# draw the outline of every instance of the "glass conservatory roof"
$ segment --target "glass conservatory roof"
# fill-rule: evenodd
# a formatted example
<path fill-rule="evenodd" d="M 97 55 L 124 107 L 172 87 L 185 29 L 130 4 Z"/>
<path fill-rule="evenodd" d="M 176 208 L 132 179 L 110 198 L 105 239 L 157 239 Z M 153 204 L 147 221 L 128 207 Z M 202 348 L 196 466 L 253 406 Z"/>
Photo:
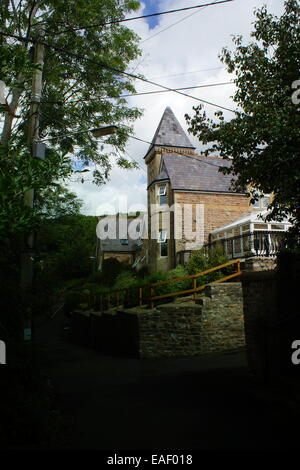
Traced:
<path fill-rule="evenodd" d="M 250 212 L 228 224 L 216 229 L 211 232 L 211 234 L 214 234 L 228 230 L 240 225 L 245 225 L 255 223 L 264 223 L 275 224 L 282 223 L 290 225 L 287 218 L 280 222 L 273 220 L 266 222 L 265 223 L 265 218 L 268 214 L 269 212 L 268 210 L 264 210 L 259 212 L 255 211 Z"/>

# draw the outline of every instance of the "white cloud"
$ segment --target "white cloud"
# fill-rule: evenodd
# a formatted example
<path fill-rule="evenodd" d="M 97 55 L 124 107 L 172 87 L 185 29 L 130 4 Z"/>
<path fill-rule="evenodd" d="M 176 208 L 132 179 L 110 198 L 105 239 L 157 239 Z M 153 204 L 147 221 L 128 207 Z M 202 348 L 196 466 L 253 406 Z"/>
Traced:
<path fill-rule="evenodd" d="M 186 72 L 210 69 L 223 66 L 218 57 L 223 47 L 233 48 L 231 39 L 232 35 L 242 34 L 248 43 L 254 19 L 253 10 L 266 4 L 271 12 L 280 15 L 283 10 L 283 2 L 276 0 L 236 0 L 230 3 L 213 6 L 200 10 L 185 20 L 141 44 L 143 55 L 136 63 L 129 64 L 128 70 L 135 73 L 140 73 L 156 82 L 172 88 L 223 82 L 233 79 L 224 68 L 220 68 L 191 74 Z M 98 206 L 106 202 L 115 202 L 119 196 L 127 196 L 129 205 L 135 203 L 146 204 L 146 184 L 141 182 L 146 170 L 143 159 L 149 145 L 129 139 L 127 149 L 129 154 L 141 164 L 143 170 L 122 170 L 118 168 L 113 168 L 110 181 L 104 186 L 98 188 L 90 183 L 71 183 L 70 188 L 85 201 L 85 213 L 95 215 Z M 187 129 L 184 114 L 193 114 L 192 107 L 198 105 L 198 101 L 173 93 L 155 94 L 128 98 L 129 105 L 136 106 L 144 109 L 144 116 L 135 123 L 135 136 L 150 142 L 166 106 L 170 106 L 185 130 Z M 191 95 L 226 107 L 236 109 L 230 97 L 234 91 L 233 84 L 186 91 Z M 154 29 L 150 29 L 146 20 L 140 20 L 126 23 L 144 40 L 190 14 L 188 11 L 179 13 L 161 16 L 159 24 Z M 185 7 L 190 5 L 190 0 L 162 0 L 157 7 L 160 11 Z M 152 91 L 158 87 L 136 80 L 137 92 Z M 216 108 L 205 105 L 208 116 L 213 117 Z M 196 140 L 189 136 L 194 145 L 200 150 L 201 144 Z M 232 114 L 225 111 L 225 117 L 230 118 Z"/>

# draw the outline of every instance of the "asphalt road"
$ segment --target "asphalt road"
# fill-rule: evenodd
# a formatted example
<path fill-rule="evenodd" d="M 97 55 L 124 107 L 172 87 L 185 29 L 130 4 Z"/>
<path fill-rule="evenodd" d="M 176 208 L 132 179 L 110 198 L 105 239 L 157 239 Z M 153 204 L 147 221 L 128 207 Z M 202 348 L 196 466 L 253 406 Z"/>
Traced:
<path fill-rule="evenodd" d="M 267 390 L 253 382 L 248 374 L 244 352 L 197 357 L 144 360 L 110 357 L 72 343 L 63 336 L 63 319 L 59 316 L 39 330 L 38 340 L 42 353 L 44 372 L 50 377 L 64 422 L 64 429 L 58 437 L 54 448 L 63 449 L 160 449 L 261 450 L 298 448 L 297 436 L 292 428 L 297 428 L 298 418 L 274 401 Z"/>

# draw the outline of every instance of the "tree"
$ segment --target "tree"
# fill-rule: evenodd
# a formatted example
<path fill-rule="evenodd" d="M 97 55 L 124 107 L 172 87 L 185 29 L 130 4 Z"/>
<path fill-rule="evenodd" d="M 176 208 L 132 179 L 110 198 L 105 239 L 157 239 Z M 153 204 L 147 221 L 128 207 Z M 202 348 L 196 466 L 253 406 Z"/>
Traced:
<path fill-rule="evenodd" d="M 141 114 L 137 108 L 128 107 L 126 100 L 121 97 L 122 93 L 135 91 L 130 78 L 121 74 L 130 62 L 140 54 L 137 44 L 138 38 L 133 31 L 119 23 L 103 24 L 124 18 L 127 13 L 139 7 L 139 1 L 125 0 L 121 3 L 117 0 L 18 0 L 2 0 L 0 7 L 0 61 L 1 65 L 0 78 L 6 85 L 4 100 L 0 106 L 0 112 L 4 117 L 0 141 L 0 187 L 3 198 L 1 202 L 2 230 L 22 231 L 33 226 L 37 219 L 35 212 L 23 207 L 23 195 L 30 187 L 41 192 L 59 178 L 66 178 L 72 171 L 75 156 L 80 161 L 83 167 L 92 166 L 95 184 L 103 184 L 108 178 L 112 164 L 111 155 L 115 156 L 119 165 L 128 168 L 135 166 L 118 154 L 124 147 L 133 121 Z M 44 56 L 42 102 L 39 108 L 40 124 L 40 138 L 51 139 L 47 142 L 46 159 L 42 161 L 30 158 L 30 151 L 28 143 L 28 121 L 30 113 L 32 76 L 37 67 L 32 61 L 33 49 L 40 40 L 41 28 L 46 46 Z M 118 125 L 121 130 L 106 142 L 112 145 L 110 152 L 105 151 L 104 146 L 99 147 L 97 141 L 86 130 L 110 124 Z"/>
<path fill-rule="evenodd" d="M 234 37 L 233 41 L 236 47 L 234 53 L 224 48 L 220 57 L 230 73 L 236 73 L 236 91 L 233 98 L 243 111 L 237 111 L 233 120 L 225 121 L 222 111 L 215 112 L 216 120 L 208 119 L 201 106 L 195 108 L 195 117 L 186 116 L 190 132 L 196 136 L 206 144 L 213 144 L 206 150 L 207 154 L 218 151 L 223 158 L 232 158 L 231 170 L 223 170 L 239 176 L 235 185 L 237 189 L 249 187 L 253 202 L 259 198 L 259 192 L 267 194 L 274 192 L 275 197 L 270 206 L 270 214 L 268 219 L 281 219 L 287 213 L 294 225 L 293 234 L 299 237 L 300 218 L 300 110 L 292 97 L 296 82 L 300 77 L 300 30 L 299 26 L 300 6 L 296 0 L 286 0 L 284 14 L 280 18 L 270 15 L 265 7 L 255 11 L 256 19 L 251 36 L 256 40 L 244 46 L 241 36 Z"/>
<path fill-rule="evenodd" d="M 87 216 L 80 214 L 67 215 L 53 219 L 45 219 L 42 224 L 38 235 L 37 246 L 38 258 L 37 265 L 37 281 L 43 279 L 45 283 L 53 282 L 56 284 L 68 280 L 82 277 L 86 277 L 92 274 L 96 247 L 96 227 L 98 222 L 98 218 L 94 216 Z"/>
<path fill-rule="evenodd" d="M 64 216 L 79 215 L 81 209 L 83 205 L 83 201 L 78 198 L 76 194 L 63 187 L 62 185 L 57 184 L 56 186 L 52 186 L 44 189 L 41 193 L 39 193 L 35 199 L 36 211 L 48 220 L 53 220 Z"/>

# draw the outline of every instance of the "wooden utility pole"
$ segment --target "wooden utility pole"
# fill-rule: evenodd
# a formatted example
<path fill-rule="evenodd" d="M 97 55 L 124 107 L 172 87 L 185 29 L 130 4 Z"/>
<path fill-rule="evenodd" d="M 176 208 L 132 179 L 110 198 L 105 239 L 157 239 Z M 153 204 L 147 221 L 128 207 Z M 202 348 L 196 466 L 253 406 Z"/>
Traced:
<path fill-rule="evenodd" d="M 44 59 L 44 45 L 39 42 L 43 40 L 44 34 L 44 30 L 39 30 L 37 42 L 35 43 L 34 50 L 34 57 L 33 62 L 37 67 L 33 74 L 31 96 L 31 104 L 28 125 L 28 145 L 29 145 L 32 158 L 36 157 L 35 152 L 36 145 L 35 144 L 39 137 L 39 116 L 42 91 L 42 79 Z M 32 233 L 25 237 L 21 259 L 21 287 L 26 301 L 27 294 L 31 291 L 33 279 L 33 260 L 34 238 L 34 234 Z M 29 306 L 29 310 L 24 317 L 24 339 L 31 339 L 31 310 Z M 34 202 L 34 189 L 29 189 L 24 196 L 24 205 L 32 209 Z"/>

